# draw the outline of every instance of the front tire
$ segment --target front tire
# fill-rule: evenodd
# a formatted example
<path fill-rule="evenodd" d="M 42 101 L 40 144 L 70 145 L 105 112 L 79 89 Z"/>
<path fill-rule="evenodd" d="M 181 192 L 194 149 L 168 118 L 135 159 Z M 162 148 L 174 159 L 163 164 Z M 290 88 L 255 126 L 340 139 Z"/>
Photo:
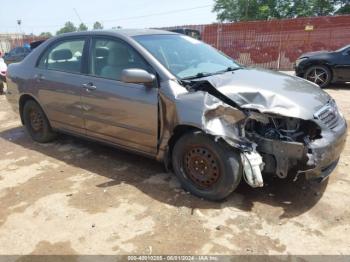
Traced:
<path fill-rule="evenodd" d="M 186 134 L 178 140 L 173 150 L 172 156 L 172 160 L 174 171 L 184 189 L 201 198 L 214 201 L 222 200 L 229 196 L 237 187 L 241 180 L 243 171 L 242 170 L 240 155 L 225 143 L 220 140 L 216 141 L 211 137 L 201 132 L 194 132 Z"/>
<path fill-rule="evenodd" d="M 23 110 L 23 116 L 24 124 L 28 133 L 34 141 L 41 143 L 47 143 L 52 141 L 57 135 L 53 132 L 49 122 L 45 114 L 39 105 L 39 104 L 32 100 L 30 100 L 25 103 Z"/>
<path fill-rule="evenodd" d="M 318 85 L 322 88 L 324 88 L 328 86 L 331 83 L 332 79 L 332 74 L 330 70 L 325 66 L 312 66 L 306 70 L 305 75 L 305 79 L 306 79 Z"/>

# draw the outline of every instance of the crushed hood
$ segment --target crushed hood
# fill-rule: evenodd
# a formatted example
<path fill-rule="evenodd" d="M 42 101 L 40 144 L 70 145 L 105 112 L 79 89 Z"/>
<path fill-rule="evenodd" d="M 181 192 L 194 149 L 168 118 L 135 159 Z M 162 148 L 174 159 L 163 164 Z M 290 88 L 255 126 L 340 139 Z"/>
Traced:
<path fill-rule="evenodd" d="M 204 78 L 212 84 L 216 89 L 236 103 L 241 107 L 247 109 L 255 109 L 262 113 L 269 113 L 308 120 L 313 118 L 314 113 L 327 103 L 331 99 L 329 95 L 317 86 L 307 81 L 300 78 L 273 71 L 258 69 L 247 68 L 228 73 Z"/>

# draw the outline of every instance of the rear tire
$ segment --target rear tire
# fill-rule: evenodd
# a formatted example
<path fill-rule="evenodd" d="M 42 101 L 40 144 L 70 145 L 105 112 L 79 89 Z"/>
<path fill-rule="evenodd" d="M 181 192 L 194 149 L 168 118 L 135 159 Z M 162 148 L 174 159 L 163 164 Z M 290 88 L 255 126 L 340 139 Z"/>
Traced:
<path fill-rule="evenodd" d="M 320 66 L 312 66 L 306 70 L 304 78 L 318 85 L 322 88 L 324 88 L 326 87 L 331 83 L 332 79 L 332 74 L 330 70 L 325 66 Z"/>
<path fill-rule="evenodd" d="M 34 141 L 41 143 L 46 143 L 50 142 L 55 139 L 56 135 L 53 131 L 47 118 L 45 114 L 39 105 L 39 104 L 32 100 L 30 100 L 25 103 L 23 110 L 23 116 L 24 124 L 28 133 Z"/>
<path fill-rule="evenodd" d="M 243 171 L 242 170 L 240 155 L 225 143 L 220 140 L 216 142 L 213 138 L 201 132 L 195 132 L 186 134 L 178 140 L 173 150 L 172 157 L 172 162 L 175 173 L 181 184 L 184 189 L 201 198 L 214 201 L 222 200 L 229 196 L 237 187 L 241 180 Z"/>

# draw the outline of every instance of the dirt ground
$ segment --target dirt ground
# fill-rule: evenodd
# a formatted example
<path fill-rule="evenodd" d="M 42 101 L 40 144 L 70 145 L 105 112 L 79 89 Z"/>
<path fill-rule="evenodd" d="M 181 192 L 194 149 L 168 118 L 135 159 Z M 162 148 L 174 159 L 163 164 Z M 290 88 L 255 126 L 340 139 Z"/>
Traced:
<path fill-rule="evenodd" d="M 20 124 L 18 117 L 11 110 L 4 97 L 0 95 L 0 254 L 180 254 L 184 255 L 219 254 L 350 254 L 350 179 L 349 174 L 350 146 L 348 142 L 338 167 L 329 180 L 322 184 L 310 184 L 301 179 L 294 183 L 276 179 L 268 180 L 265 188 L 253 189 L 244 184 L 223 203 L 207 202 L 185 193 L 172 174 L 165 173 L 161 164 L 149 159 L 76 138 L 62 135 L 54 143 L 43 145 L 33 142 Z M 350 86 L 338 86 L 326 90 L 335 98 L 346 117 L 350 120 Z"/>

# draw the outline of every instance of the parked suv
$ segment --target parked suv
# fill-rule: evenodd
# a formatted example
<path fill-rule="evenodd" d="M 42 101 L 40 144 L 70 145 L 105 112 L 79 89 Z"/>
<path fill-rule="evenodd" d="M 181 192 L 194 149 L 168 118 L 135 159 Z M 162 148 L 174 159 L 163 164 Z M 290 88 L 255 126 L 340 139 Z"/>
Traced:
<path fill-rule="evenodd" d="M 273 175 L 282 179 L 304 175 L 309 179 L 323 181 L 329 176 L 336 166 L 344 146 L 347 132 L 347 125 L 334 100 L 317 86 L 300 78 L 261 69 L 245 68 L 207 44 L 184 35 L 159 30 L 129 30 L 96 31 L 65 34 L 51 39 L 41 45 L 20 63 L 9 65 L 7 99 L 18 113 L 30 136 L 37 142 L 44 143 L 52 141 L 58 131 L 89 138 L 151 157 L 163 162 L 167 168 L 172 169 L 185 189 L 200 197 L 211 200 L 221 200 L 235 190 L 242 178 L 252 187 L 262 187 L 266 176 Z"/>

